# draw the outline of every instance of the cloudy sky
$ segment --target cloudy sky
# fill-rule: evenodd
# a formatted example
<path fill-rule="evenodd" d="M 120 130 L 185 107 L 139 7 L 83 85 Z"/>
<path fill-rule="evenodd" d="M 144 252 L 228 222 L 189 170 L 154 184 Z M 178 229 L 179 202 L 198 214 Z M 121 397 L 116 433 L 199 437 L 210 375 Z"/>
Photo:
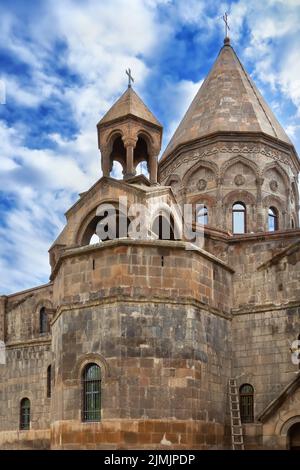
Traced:
<path fill-rule="evenodd" d="M 97 148 L 96 123 L 126 88 L 127 82 L 124 70 L 130 66 L 135 78 L 135 88 L 164 126 L 164 147 L 215 59 L 223 42 L 224 26 L 220 16 L 227 10 L 230 14 L 232 45 L 300 152 L 300 0 L 241 0 L 228 2 L 199 0 L 0 0 L 0 282 L 0 294 L 6 294 L 49 282 L 48 249 L 64 225 L 64 213 L 77 198 L 79 193 L 86 190 L 101 176 L 100 155 Z"/>

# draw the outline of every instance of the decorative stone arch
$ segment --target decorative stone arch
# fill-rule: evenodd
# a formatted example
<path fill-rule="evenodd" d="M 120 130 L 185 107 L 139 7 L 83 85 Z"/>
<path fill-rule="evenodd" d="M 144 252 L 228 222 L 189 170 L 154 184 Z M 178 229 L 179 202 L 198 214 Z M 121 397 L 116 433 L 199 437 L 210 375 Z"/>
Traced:
<path fill-rule="evenodd" d="M 28 398 L 30 401 L 30 405 L 32 409 L 32 404 L 34 400 L 35 396 L 29 389 L 25 388 L 26 389 L 22 389 L 20 393 L 19 391 L 19 405 L 20 407 L 21 400 L 25 398 Z"/>
<path fill-rule="evenodd" d="M 268 210 L 270 207 L 274 207 L 278 212 L 278 228 L 279 230 L 287 228 L 286 227 L 286 220 L 287 208 L 284 202 L 281 198 L 275 195 L 268 195 L 262 200 L 262 204 L 264 212 L 265 226 L 267 232 L 268 230 Z M 290 221 L 287 222 L 290 223 Z"/>
<path fill-rule="evenodd" d="M 202 195 L 198 195 L 194 196 L 188 200 L 188 202 L 193 204 L 194 205 L 198 203 L 200 204 L 202 203 L 211 207 L 213 207 L 217 205 L 217 198 L 208 194 L 204 194 Z"/>
<path fill-rule="evenodd" d="M 282 436 L 287 437 L 289 429 L 295 424 L 300 423 L 300 414 L 291 417 L 284 422 L 284 424 L 281 423 L 283 422 L 279 422 L 277 425 L 277 427 L 276 431 L 278 432 L 278 428 L 281 424 L 281 428 L 279 434 Z"/>
<path fill-rule="evenodd" d="M 76 362 L 74 369 L 74 378 L 78 384 L 81 384 L 81 380 L 83 372 L 86 366 L 91 363 L 95 363 L 100 367 L 101 371 L 101 381 L 103 381 L 103 386 L 105 383 L 111 376 L 111 369 L 107 361 L 103 355 L 99 353 L 89 353 L 82 356 L 80 356 Z"/>
<path fill-rule="evenodd" d="M 277 211 L 282 211 L 282 212 L 286 210 L 286 206 L 284 202 L 281 198 L 275 195 L 269 195 L 264 198 L 263 199 L 262 203 L 265 208 L 267 207 L 274 206 L 279 210 Z"/>
<path fill-rule="evenodd" d="M 232 207 L 235 202 L 239 202 L 243 203 L 246 207 L 246 227 L 247 233 L 255 232 L 257 225 L 257 202 L 255 196 L 248 191 L 236 189 L 232 191 L 225 195 L 223 199 L 223 214 L 225 225 L 224 229 L 232 231 Z"/>
<path fill-rule="evenodd" d="M 287 173 L 278 162 L 271 162 L 264 167 L 263 172 L 263 177 L 265 178 L 269 170 L 274 169 L 280 174 L 283 179 L 287 193 L 289 189 L 291 184 L 290 181 L 290 179 Z"/>
<path fill-rule="evenodd" d="M 278 173 L 281 177 L 283 181 L 284 189 L 285 189 L 284 193 L 287 199 L 288 204 L 289 203 L 291 188 L 291 182 L 289 177 L 287 173 L 278 162 L 272 162 L 270 163 L 264 167 L 263 172 L 263 178 L 266 182 L 268 171 L 273 170 Z M 275 192 L 276 188 L 271 187 L 271 190 Z M 273 185 L 273 181 L 269 182 Z M 275 180 L 274 184 L 278 184 Z"/>
<path fill-rule="evenodd" d="M 258 180 L 260 177 L 260 173 L 259 168 L 256 163 L 255 163 L 243 156 L 239 155 L 236 156 L 228 160 L 221 166 L 220 170 L 220 174 L 221 182 L 224 178 L 225 174 L 230 167 L 238 163 L 241 163 L 250 168 L 251 168 Z"/>
<path fill-rule="evenodd" d="M 98 134 L 99 146 L 101 153 L 102 170 L 104 176 L 110 176 L 113 166 L 113 162 L 116 161 L 122 165 L 124 179 L 129 179 L 136 175 L 136 168 L 138 164 L 145 161 L 148 169 L 150 180 L 153 183 L 157 184 L 157 163 L 161 145 L 161 132 L 160 128 L 152 129 L 141 121 L 137 122 L 129 117 L 127 122 L 123 120 L 114 127 L 112 131 L 103 130 Z"/>
<path fill-rule="evenodd" d="M 256 200 L 255 196 L 248 191 L 244 190 L 237 190 L 239 189 L 229 192 L 223 199 L 223 204 L 226 206 L 231 205 L 238 201 L 244 202 L 245 205 L 256 205 Z"/>
<path fill-rule="evenodd" d="M 85 246 L 88 238 L 91 238 L 94 232 L 93 224 L 96 223 L 97 215 L 96 216 L 97 209 L 100 205 L 105 204 L 110 204 L 119 209 L 119 200 L 110 198 L 108 199 L 103 199 L 80 221 L 79 226 L 75 238 L 75 244 L 78 246 Z M 121 206 L 120 210 L 123 211 Z"/>
<path fill-rule="evenodd" d="M 295 228 L 296 230 L 298 227 L 298 220 L 297 213 L 293 211 L 292 212 L 290 218 L 291 219 L 290 222 L 290 228 Z M 294 226 L 295 227 L 291 226 L 293 225 L 292 222 L 293 220 Z"/>
<path fill-rule="evenodd" d="M 294 424 L 296 424 L 300 423 L 300 419 L 299 410 L 292 410 L 280 417 L 275 425 L 274 434 L 279 437 L 280 448 L 287 449 L 289 449 L 289 432 L 291 428 Z"/>
<path fill-rule="evenodd" d="M 40 334 L 40 312 L 43 307 L 44 307 L 46 312 L 48 316 L 49 326 L 49 332 L 50 330 L 51 323 L 53 316 L 54 318 L 54 310 L 52 301 L 46 298 L 43 298 L 38 301 L 35 307 L 35 313 L 34 317 L 33 326 L 34 331 L 36 334 Z"/>
<path fill-rule="evenodd" d="M 116 138 L 120 136 L 123 140 L 124 134 L 124 133 L 122 129 L 120 128 L 118 128 L 113 130 L 108 134 L 107 134 L 105 143 L 106 145 L 107 151 L 108 149 L 111 153 L 113 143 Z"/>
<path fill-rule="evenodd" d="M 182 179 L 182 184 L 185 186 L 190 178 L 193 174 L 194 173 L 201 168 L 206 168 L 210 169 L 213 173 L 217 183 L 219 173 L 219 169 L 217 165 L 217 164 L 208 161 L 200 160 L 190 168 L 187 171 L 184 175 Z"/>
<path fill-rule="evenodd" d="M 142 129 L 137 131 L 137 138 L 142 137 L 146 142 L 148 147 L 148 151 L 154 150 L 155 144 L 155 142 L 152 135 L 144 129 Z"/>
<path fill-rule="evenodd" d="M 162 203 L 160 207 L 156 208 L 154 212 L 151 214 L 150 227 L 149 225 L 150 233 L 153 234 L 153 227 L 155 222 L 157 218 L 161 216 L 167 220 L 170 224 L 171 230 L 171 235 L 173 232 L 174 238 L 175 240 L 180 238 L 181 234 L 182 236 L 182 232 L 180 229 L 182 224 L 182 220 L 179 220 L 180 217 L 178 213 L 174 213 L 171 208 L 167 203 Z"/>
<path fill-rule="evenodd" d="M 198 195 L 194 196 L 186 201 L 191 204 L 192 204 L 193 208 L 193 212 L 195 219 L 193 220 L 197 221 L 196 205 L 198 204 L 202 204 L 207 207 L 208 213 L 208 225 L 214 225 L 216 224 L 215 215 L 215 209 L 217 205 L 217 198 L 208 194 L 204 194 L 202 195 Z"/>
<path fill-rule="evenodd" d="M 109 176 L 113 168 L 114 161 L 118 162 L 122 166 L 124 174 L 126 163 L 126 150 L 124 144 L 124 132 L 119 128 L 114 130 L 108 134 L 105 140 L 105 144 L 102 145 L 101 156 L 102 162 L 102 166 L 104 165 L 106 167 L 106 171 L 103 171 L 104 176 Z M 112 158 L 111 156 L 113 152 L 114 145 L 117 139 L 121 139 L 119 145 L 122 152 L 118 155 L 114 155 Z"/>

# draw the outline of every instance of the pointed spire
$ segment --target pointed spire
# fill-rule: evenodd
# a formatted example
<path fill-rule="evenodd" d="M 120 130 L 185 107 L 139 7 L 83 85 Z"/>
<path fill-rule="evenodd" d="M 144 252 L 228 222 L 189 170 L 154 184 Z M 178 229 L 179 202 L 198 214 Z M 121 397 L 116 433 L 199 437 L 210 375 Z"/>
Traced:
<path fill-rule="evenodd" d="M 292 146 L 290 140 L 249 76 L 243 67 L 231 45 L 227 35 L 218 57 L 212 68 L 174 134 L 163 155 L 163 160 L 180 145 L 217 132 L 260 132 L 276 138 Z"/>
<path fill-rule="evenodd" d="M 117 119 L 123 118 L 130 115 L 144 120 L 159 127 L 162 127 L 159 122 L 137 94 L 130 85 L 122 96 L 118 99 L 104 116 L 99 122 L 98 125 L 101 125 Z"/>

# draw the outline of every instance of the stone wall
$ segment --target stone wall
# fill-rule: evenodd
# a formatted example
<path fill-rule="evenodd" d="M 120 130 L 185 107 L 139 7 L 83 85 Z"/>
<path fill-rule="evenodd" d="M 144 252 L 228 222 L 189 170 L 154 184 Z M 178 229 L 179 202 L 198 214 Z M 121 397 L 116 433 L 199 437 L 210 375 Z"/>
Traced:
<path fill-rule="evenodd" d="M 6 297 L 5 323 L 6 364 L 0 366 L 0 448 L 49 448 L 50 444 L 49 438 L 50 416 L 50 398 L 47 398 L 47 367 L 52 363 L 51 344 L 51 334 L 39 334 L 39 309 L 44 305 L 52 304 L 52 286 L 48 285 L 12 295 Z M 30 399 L 31 405 L 31 419 L 30 430 L 24 431 L 19 430 L 20 420 L 20 401 L 25 397 Z"/>
<path fill-rule="evenodd" d="M 122 296 L 132 297 L 138 299 L 142 297 L 147 299 L 156 298 L 170 299 L 171 302 L 183 298 L 204 304 L 216 309 L 225 314 L 230 312 L 232 300 L 231 283 L 232 270 L 213 256 L 200 250 L 189 250 L 189 245 L 183 242 L 172 242 L 158 241 L 144 242 L 129 240 L 117 240 L 100 245 L 84 247 L 66 251 L 53 275 L 54 281 L 54 303 L 59 305 L 68 303 Z"/>
<path fill-rule="evenodd" d="M 232 323 L 233 357 L 232 368 L 234 377 L 238 377 L 238 385 L 249 383 L 255 388 L 255 405 L 254 413 L 256 417 L 272 401 L 295 376 L 299 366 L 292 364 L 290 348 L 292 343 L 298 336 L 300 332 L 300 307 L 285 309 L 281 308 L 254 313 L 240 314 L 235 315 Z"/>
<path fill-rule="evenodd" d="M 49 435 L 45 431 L 50 427 L 50 403 L 51 399 L 47 397 L 47 367 L 51 364 L 52 360 L 50 341 L 44 341 L 43 343 L 32 345 L 23 344 L 12 348 L 6 347 L 6 366 L 0 366 L 1 373 L 0 394 L 0 447 L 3 448 L 7 447 L 12 448 L 20 446 L 27 448 L 36 447 L 49 447 Z M 19 430 L 20 422 L 20 403 L 23 398 L 29 398 L 31 403 L 31 422 L 29 431 L 23 431 Z M 42 436 L 48 435 L 48 438 Z M 16 442 L 12 441 L 17 438 Z"/>
<path fill-rule="evenodd" d="M 246 242 L 232 243 L 228 250 L 228 262 L 235 270 L 233 278 L 234 309 L 249 310 L 263 305 L 274 305 L 278 306 L 294 302 L 299 302 L 300 298 L 300 248 L 298 244 L 299 236 L 294 239 L 281 237 L 281 239 L 271 238 L 263 240 L 254 240 Z"/>
<path fill-rule="evenodd" d="M 223 445 L 226 416 L 226 386 L 230 373 L 230 321 L 201 309 L 183 304 L 172 304 L 161 302 L 137 302 L 121 302 L 77 307 L 70 310 L 66 305 L 53 325 L 55 368 L 55 384 L 52 407 L 53 411 L 51 428 L 53 448 L 73 448 L 77 446 L 97 448 L 156 448 L 164 445 L 174 448 L 205 448 Z M 81 373 L 86 362 L 95 362 L 99 364 L 103 373 L 102 388 L 102 423 L 81 423 Z"/>
<path fill-rule="evenodd" d="M 291 395 L 286 397 L 283 403 L 263 424 L 263 444 L 265 449 L 280 449 L 287 450 L 290 446 L 290 440 L 289 431 L 292 426 L 297 423 L 300 423 L 300 389 L 299 388 Z"/>
<path fill-rule="evenodd" d="M 5 341 L 7 344 L 41 338 L 40 331 L 39 317 L 40 309 L 43 307 L 53 307 L 52 296 L 52 284 L 41 286 L 41 287 L 7 296 L 5 312 Z"/>

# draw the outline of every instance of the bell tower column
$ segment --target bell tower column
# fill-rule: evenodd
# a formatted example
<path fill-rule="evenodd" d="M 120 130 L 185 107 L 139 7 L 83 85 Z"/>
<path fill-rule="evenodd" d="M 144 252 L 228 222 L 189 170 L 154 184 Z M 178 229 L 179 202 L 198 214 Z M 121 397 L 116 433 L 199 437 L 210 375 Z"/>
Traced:
<path fill-rule="evenodd" d="M 136 172 L 134 166 L 134 150 L 136 145 L 137 139 L 131 138 L 125 138 L 124 140 L 123 138 L 124 145 L 126 149 L 126 169 L 124 175 L 124 179 L 129 178 L 135 176 Z"/>
<path fill-rule="evenodd" d="M 156 184 L 157 183 L 158 165 L 158 157 L 156 154 L 156 152 L 152 152 L 149 157 L 149 171 L 150 181 L 152 184 Z"/>
<path fill-rule="evenodd" d="M 104 178 L 105 177 L 109 177 L 112 167 L 112 163 L 110 160 L 110 153 L 108 149 L 106 148 L 102 148 L 101 151 L 101 165 Z"/>

